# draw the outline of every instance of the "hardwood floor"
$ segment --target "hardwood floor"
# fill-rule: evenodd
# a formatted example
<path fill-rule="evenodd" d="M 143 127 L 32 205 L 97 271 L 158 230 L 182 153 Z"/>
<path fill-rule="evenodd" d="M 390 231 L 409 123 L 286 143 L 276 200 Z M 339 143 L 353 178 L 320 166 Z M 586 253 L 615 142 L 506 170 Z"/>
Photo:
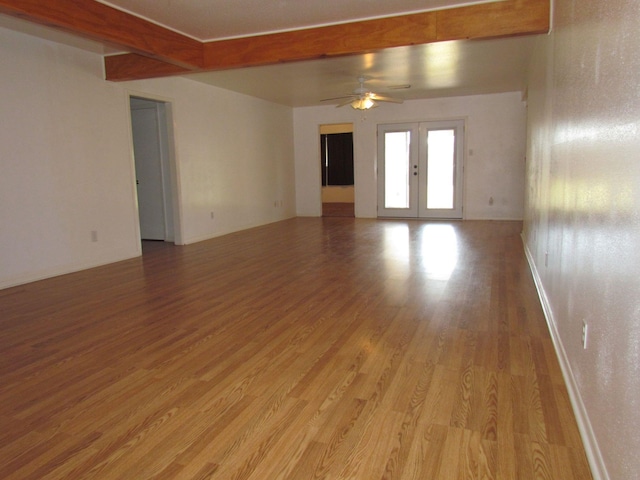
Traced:
<path fill-rule="evenodd" d="M 322 203 L 322 217 L 355 217 L 355 203 Z"/>
<path fill-rule="evenodd" d="M 556 357 L 523 253 L 518 222 L 433 223 L 342 218 L 298 218 L 188 246 L 151 249 L 144 257 L 0 291 L 0 478 L 7 479 L 437 479 L 587 479 L 591 477 Z"/>

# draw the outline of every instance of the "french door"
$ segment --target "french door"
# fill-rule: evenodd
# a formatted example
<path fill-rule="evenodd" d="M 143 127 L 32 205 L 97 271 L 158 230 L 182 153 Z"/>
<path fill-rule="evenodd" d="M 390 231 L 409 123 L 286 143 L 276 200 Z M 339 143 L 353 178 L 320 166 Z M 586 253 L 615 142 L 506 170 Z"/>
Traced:
<path fill-rule="evenodd" d="M 462 219 L 462 207 L 464 134 L 464 121 L 460 120 L 446 121 L 378 125 L 378 217 L 424 218 L 441 218 Z"/>

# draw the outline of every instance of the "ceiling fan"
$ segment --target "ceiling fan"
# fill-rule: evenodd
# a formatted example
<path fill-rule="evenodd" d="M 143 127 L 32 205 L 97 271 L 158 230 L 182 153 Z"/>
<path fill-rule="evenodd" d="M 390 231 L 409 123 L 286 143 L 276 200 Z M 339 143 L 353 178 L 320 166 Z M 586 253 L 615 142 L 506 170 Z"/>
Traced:
<path fill-rule="evenodd" d="M 360 110 L 365 110 L 376 107 L 378 102 L 403 103 L 404 100 L 377 94 L 367 89 L 364 85 L 366 78 L 362 75 L 358 77 L 359 87 L 354 90 L 352 94 L 338 97 L 324 99 L 320 101 L 344 100 L 335 107 L 340 107 L 350 105 L 355 109 Z M 411 86 L 405 85 L 398 87 L 389 87 L 392 88 L 408 88 Z"/>

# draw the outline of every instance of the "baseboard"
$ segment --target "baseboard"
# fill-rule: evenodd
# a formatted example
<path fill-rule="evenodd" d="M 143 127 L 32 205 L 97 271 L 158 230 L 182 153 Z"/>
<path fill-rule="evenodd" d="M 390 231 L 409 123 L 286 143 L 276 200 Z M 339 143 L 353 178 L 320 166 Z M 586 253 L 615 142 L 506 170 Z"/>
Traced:
<path fill-rule="evenodd" d="M 568 392 L 577 423 L 594 480 L 609 480 L 609 476 L 583 402 L 565 350 L 559 335 L 551 307 L 545 292 L 532 255 L 527 245 L 524 235 L 522 235 L 522 240 L 526 257 L 529 265 L 547 323 L 552 341 L 556 352 Z"/>
<path fill-rule="evenodd" d="M 464 216 L 463 219 L 469 221 L 518 221 L 522 222 L 524 218 L 520 217 L 470 217 Z"/>
<path fill-rule="evenodd" d="M 292 219 L 292 218 L 296 218 L 296 215 L 289 215 L 284 217 L 251 223 L 240 226 L 232 227 L 234 228 L 220 230 L 215 232 L 200 236 L 187 238 L 183 238 L 183 243 L 180 245 L 188 245 L 205 241 L 250 229 L 262 227 L 267 225 Z"/>

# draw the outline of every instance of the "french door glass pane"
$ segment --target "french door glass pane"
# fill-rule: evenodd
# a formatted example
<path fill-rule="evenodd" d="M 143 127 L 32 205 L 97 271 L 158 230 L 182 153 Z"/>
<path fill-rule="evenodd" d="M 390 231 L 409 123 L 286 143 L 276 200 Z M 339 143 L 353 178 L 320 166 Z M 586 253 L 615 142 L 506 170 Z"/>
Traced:
<path fill-rule="evenodd" d="M 401 132 L 385 132 L 385 167 L 384 175 L 385 181 L 384 208 L 410 208 L 410 202 L 410 134 L 409 130 Z"/>
<path fill-rule="evenodd" d="M 446 130 L 429 130 L 427 140 L 427 209 L 450 209 L 454 208 L 455 152 L 455 129 L 448 129 Z"/>

